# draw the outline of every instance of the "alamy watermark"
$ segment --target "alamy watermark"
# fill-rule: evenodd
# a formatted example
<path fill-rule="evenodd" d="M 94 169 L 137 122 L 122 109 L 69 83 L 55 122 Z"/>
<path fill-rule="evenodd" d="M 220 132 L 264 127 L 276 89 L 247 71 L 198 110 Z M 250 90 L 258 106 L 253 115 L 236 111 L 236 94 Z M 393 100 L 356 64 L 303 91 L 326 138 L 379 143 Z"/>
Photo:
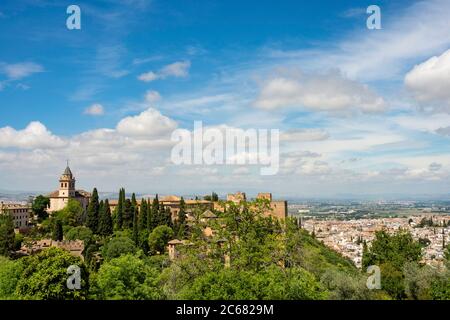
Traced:
<path fill-rule="evenodd" d="M 67 29 L 72 30 L 80 30 L 81 28 L 81 10 L 79 6 L 77 5 L 71 5 L 67 7 L 66 13 L 71 15 L 67 18 L 66 23 L 66 25 Z"/>
<path fill-rule="evenodd" d="M 378 30 L 381 29 L 381 10 L 379 6 L 375 5 L 370 5 L 369 7 L 368 5 L 366 12 L 371 15 L 367 18 L 366 23 L 366 25 L 369 30 L 374 30 L 374 29 Z"/>
<path fill-rule="evenodd" d="M 70 265 L 67 270 L 67 273 L 70 274 L 66 282 L 67 288 L 70 290 L 80 290 L 81 288 L 81 270 L 79 266 L 75 265 Z"/>
<path fill-rule="evenodd" d="M 171 161 L 177 165 L 247 165 L 260 165 L 260 175 L 274 175 L 278 173 L 279 167 L 279 129 L 249 129 L 225 128 L 221 129 L 217 128 L 204 128 L 201 121 L 195 121 L 193 132 L 179 128 L 172 133 L 171 140 L 176 143 L 171 152 Z"/>
<path fill-rule="evenodd" d="M 366 282 L 366 285 L 369 290 L 380 289 L 381 289 L 381 271 L 378 265 L 371 265 L 367 267 L 367 271 L 366 271 L 369 276 Z"/>

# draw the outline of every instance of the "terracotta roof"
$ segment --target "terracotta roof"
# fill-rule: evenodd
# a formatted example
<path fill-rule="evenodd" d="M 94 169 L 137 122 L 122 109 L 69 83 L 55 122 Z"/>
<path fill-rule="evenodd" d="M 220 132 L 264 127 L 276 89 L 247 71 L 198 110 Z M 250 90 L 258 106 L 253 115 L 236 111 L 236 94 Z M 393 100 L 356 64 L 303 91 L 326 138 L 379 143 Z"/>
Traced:
<path fill-rule="evenodd" d="M 206 210 L 204 213 L 203 211 L 202 218 L 217 218 L 217 215 L 216 215 L 212 212 L 210 210 Z"/>
<path fill-rule="evenodd" d="M 117 206 L 118 204 L 118 199 L 108 199 L 109 205 L 112 206 Z M 136 200 L 137 203 L 140 207 L 140 205 L 142 201 L 140 200 Z"/>
<path fill-rule="evenodd" d="M 91 193 L 84 190 L 76 190 L 75 193 L 78 198 L 78 196 L 85 197 L 89 197 L 89 198 L 91 197 Z"/>
<path fill-rule="evenodd" d="M 59 190 L 55 190 L 57 191 L 54 191 L 49 194 L 48 193 L 48 197 L 53 198 L 57 198 L 59 195 Z"/>
<path fill-rule="evenodd" d="M 185 200 L 185 203 L 188 204 L 208 204 L 212 202 L 208 200 L 207 200 Z"/>
<path fill-rule="evenodd" d="M 164 202 L 165 201 L 169 202 L 170 201 L 181 201 L 181 198 L 177 196 L 173 195 L 167 195 L 169 196 L 165 196 L 160 199 L 160 201 Z"/>
<path fill-rule="evenodd" d="M 76 190 L 75 193 L 75 197 L 86 197 L 90 198 L 91 197 L 91 193 L 88 192 L 83 190 Z M 59 190 L 56 190 L 47 195 L 47 197 L 52 198 L 59 198 Z"/>

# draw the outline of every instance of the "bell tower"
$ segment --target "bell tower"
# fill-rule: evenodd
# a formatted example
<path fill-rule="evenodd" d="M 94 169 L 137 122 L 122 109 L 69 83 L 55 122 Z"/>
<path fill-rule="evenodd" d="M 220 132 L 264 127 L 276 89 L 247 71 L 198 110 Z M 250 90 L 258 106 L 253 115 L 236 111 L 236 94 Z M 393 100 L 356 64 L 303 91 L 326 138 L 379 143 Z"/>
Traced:
<path fill-rule="evenodd" d="M 67 164 L 66 168 L 61 176 L 59 180 L 59 197 L 65 197 L 70 198 L 75 197 L 75 179 L 69 167 L 69 164 L 67 160 Z"/>

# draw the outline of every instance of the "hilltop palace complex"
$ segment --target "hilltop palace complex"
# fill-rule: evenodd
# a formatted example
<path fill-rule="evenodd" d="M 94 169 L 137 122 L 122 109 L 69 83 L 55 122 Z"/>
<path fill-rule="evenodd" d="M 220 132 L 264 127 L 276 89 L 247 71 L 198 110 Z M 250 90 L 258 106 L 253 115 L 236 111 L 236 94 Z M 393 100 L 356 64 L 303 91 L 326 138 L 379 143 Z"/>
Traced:
<path fill-rule="evenodd" d="M 376 231 L 384 229 L 391 232 L 401 229 L 410 231 L 415 240 L 426 239 L 431 243 L 423 249 L 423 262 L 433 265 L 442 264 L 445 245 L 450 242 L 450 223 L 445 227 L 415 228 L 422 218 L 419 214 L 418 216 L 375 219 L 361 219 L 344 221 L 330 220 L 322 221 L 316 218 L 300 221 L 301 227 L 315 235 L 317 239 L 329 247 L 339 252 L 351 260 L 357 267 L 361 267 L 362 245 L 358 239 L 364 239 L 369 244 L 373 240 Z M 90 193 L 83 190 L 76 189 L 76 180 L 68 165 L 58 180 L 58 189 L 47 195 L 50 200 L 50 204 L 47 210 L 50 214 L 62 209 L 67 205 L 70 199 L 78 201 L 86 212 L 91 197 Z M 9 203 L 0 202 L 0 214 L 7 213 L 12 215 L 16 232 L 25 232 L 36 223 L 32 219 L 32 208 L 30 203 Z M 204 220 L 219 218 L 215 213 L 225 210 L 221 202 L 202 199 L 184 199 L 188 223 L 192 218 L 191 212 L 197 207 L 204 211 L 200 217 Z M 31 248 L 23 248 L 25 255 L 52 246 L 57 246 L 69 250 L 73 255 L 80 256 L 84 248 L 83 241 L 64 241 L 60 242 L 44 239 L 33 244 Z M 280 219 L 285 219 L 288 215 L 288 208 L 287 201 L 281 200 L 272 200 L 272 193 L 259 193 L 256 199 L 266 199 L 271 207 L 263 211 L 263 216 L 270 216 Z M 172 219 L 176 219 L 180 209 L 181 197 L 173 195 L 159 197 L 160 204 L 165 207 L 170 208 Z M 237 204 L 247 200 L 246 194 L 242 192 L 228 194 L 226 200 Z M 177 247 L 184 244 L 182 240 L 175 239 L 169 242 L 169 253 L 172 259 L 177 255 Z M 438 222 L 450 221 L 450 215 L 432 217 Z M 118 200 L 113 199 L 108 202 L 112 213 L 117 206 Z M 215 232 L 208 227 L 204 230 L 205 236 L 212 236 Z M 141 200 L 136 202 L 140 206 Z"/>
<path fill-rule="evenodd" d="M 76 180 L 68 164 L 58 181 L 58 189 L 46 195 L 51 202 L 47 211 L 50 214 L 63 209 L 68 203 L 70 199 L 78 201 L 85 212 L 86 212 L 91 197 L 91 193 L 80 189 L 76 189 Z M 16 230 L 20 230 L 25 229 L 30 226 L 32 209 L 30 204 L 18 203 L 0 203 L 0 213 L 7 212 L 12 214 Z M 272 216 L 283 219 L 288 216 L 287 201 L 281 200 L 277 201 L 272 199 L 272 193 L 259 193 L 257 199 L 267 199 L 270 205 L 270 209 L 263 213 L 267 216 Z M 185 199 L 187 213 L 196 207 L 200 207 L 206 210 L 223 210 L 222 206 L 217 201 Z M 172 219 L 176 219 L 178 213 L 180 208 L 181 197 L 173 195 L 168 195 L 159 198 L 160 204 L 171 209 Z M 241 201 L 247 201 L 246 193 L 241 192 L 227 195 L 227 201 L 231 201 L 237 203 Z M 118 201 L 113 199 L 109 201 L 112 213 L 117 205 Z M 141 201 L 137 200 L 138 206 L 140 206 Z"/>

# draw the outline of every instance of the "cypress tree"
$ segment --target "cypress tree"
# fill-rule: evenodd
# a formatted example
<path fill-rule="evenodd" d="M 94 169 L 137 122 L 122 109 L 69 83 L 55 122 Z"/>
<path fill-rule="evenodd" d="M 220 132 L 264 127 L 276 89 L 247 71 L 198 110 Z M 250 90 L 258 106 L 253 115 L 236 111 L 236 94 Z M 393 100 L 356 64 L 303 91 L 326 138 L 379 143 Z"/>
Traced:
<path fill-rule="evenodd" d="M 153 200 L 153 202 L 151 208 L 151 212 L 150 216 L 151 226 L 149 231 L 152 231 L 155 227 L 159 225 L 159 220 L 160 206 L 158 196 L 158 194 L 156 194 L 156 196 Z"/>
<path fill-rule="evenodd" d="M 147 228 L 147 203 L 145 199 L 142 199 L 141 201 L 141 205 L 139 210 L 139 214 L 138 225 L 139 232 L 141 232 Z"/>
<path fill-rule="evenodd" d="M 102 210 L 100 211 L 99 226 L 98 231 L 100 235 L 104 236 L 108 236 L 112 234 L 113 232 L 113 226 L 110 208 L 108 199 L 106 199 L 103 206 L 102 205 Z"/>
<path fill-rule="evenodd" d="M 170 208 L 171 207 L 166 207 L 165 210 L 164 220 L 164 224 L 165 224 L 170 227 L 174 226 L 173 225 L 172 222 L 172 214 Z"/>
<path fill-rule="evenodd" d="M 132 210 L 134 207 L 133 220 L 133 231 L 132 238 L 136 245 L 139 245 L 139 236 L 138 219 L 138 208 L 132 206 Z"/>
<path fill-rule="evenodd" d="M 164 225 L 166 220 L 165 217 L 166 211 L 164 206 L 161 205 L 160 204 L 158 213 L 156 217 L 156 222 L 157 226 Z"/>
<path fill-rule="evenodd" d="M 153 229 L 154 220 L 152 210 L 152 204 L 150 203 L 150 199 L 148 199 L 147 206 L 147 228 L 148 232 L 151 232 Z"/>
<path fill-rule="evenodd" d="M 139 209 L 136 198 L 135 193 L 132 193 L 131 202 L 132 221 L 133 235 L 133 240 L 134 240 L 137 245 L 138 243 L 138 223 Z"/>
<path fill-rule="evenodd" d="M 126 199 L 124 203 L 124 207 L 123 224 L 123 228 L 132 228 L 133 222 L 133 216 L 134 212 L 130 199 Z"/>
<path fill-rule="evenodd" d="M 56 220 L 53 229 L 52 239 L 56 241 L 62 241 L 63 239 L 63 230 L 62 223 L 60 220 Z"/>
<path fill-rule="evenodd" d="M 91 229 L 93 233 L 97 233 L 98 224 L 99 212 L 99 202 L 98 193 L 96 188 L 94 188 L 88 207 L 87 219 L 86 223 L 87 227 Z"/>
<path fill-rule="evenodd" d="M 124 193 L 124 189 L 122 187 L 119 191 L 119 196 L 117 210 L 116 221 L 117 227 L 120 231 L 123 227 L 123 217 L 124 203 L 122 194 Z"/>
<path fill-rule="evenodd" d="M 133 210 L 136 208 L 137 208 L 137 203 L 135 193 L 132 193 L 131 204 L 132 202 Z"/>

